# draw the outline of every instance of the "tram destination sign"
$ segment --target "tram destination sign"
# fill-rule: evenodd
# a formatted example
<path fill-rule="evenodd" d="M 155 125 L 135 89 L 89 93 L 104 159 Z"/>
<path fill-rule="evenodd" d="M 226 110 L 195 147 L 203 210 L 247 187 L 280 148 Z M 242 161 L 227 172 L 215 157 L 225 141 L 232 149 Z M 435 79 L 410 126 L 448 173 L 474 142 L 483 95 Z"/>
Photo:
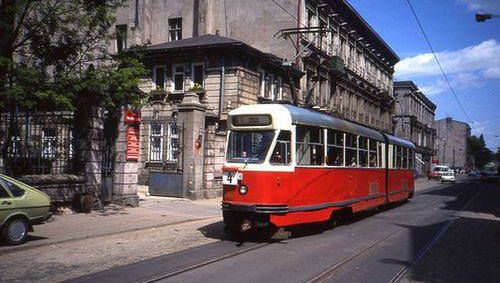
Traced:
<path fill-rule="evenodd" d="M 267 126 L 271 125 L 272 120 L 270 115 L 237 115 L 232 117 L 232 121 L 234 126 Z"/>

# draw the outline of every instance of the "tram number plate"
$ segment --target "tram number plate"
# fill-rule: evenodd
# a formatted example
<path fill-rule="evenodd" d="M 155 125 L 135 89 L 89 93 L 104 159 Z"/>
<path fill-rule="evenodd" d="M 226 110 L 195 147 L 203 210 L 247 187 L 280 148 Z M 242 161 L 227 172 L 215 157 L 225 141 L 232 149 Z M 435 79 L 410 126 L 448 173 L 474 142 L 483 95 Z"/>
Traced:
<path fill-rule="evenodd" d="M 235 172 L 224 172 L 222 181 L 223 185 L 237 185 L 238 183 L 237 173 Z"/>

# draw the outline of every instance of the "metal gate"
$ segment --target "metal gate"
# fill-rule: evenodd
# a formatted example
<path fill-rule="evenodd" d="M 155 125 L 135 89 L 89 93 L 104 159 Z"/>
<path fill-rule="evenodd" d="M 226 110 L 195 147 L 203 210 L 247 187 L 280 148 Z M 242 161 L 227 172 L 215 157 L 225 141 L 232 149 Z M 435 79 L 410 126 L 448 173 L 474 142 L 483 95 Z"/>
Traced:
<path fill-rule="evenodd" d="M 163 119 L 157 118 L 149 121 L 149 146 L 147 167 L 149 170 L 149 191 L 151 195 L 160 196 L 179 197 L 183 197 L 183 170 L 182 166 L 183 152 L 183 137 L 184 130 L 183 126 L 179 124 L 176 118 Z"/>

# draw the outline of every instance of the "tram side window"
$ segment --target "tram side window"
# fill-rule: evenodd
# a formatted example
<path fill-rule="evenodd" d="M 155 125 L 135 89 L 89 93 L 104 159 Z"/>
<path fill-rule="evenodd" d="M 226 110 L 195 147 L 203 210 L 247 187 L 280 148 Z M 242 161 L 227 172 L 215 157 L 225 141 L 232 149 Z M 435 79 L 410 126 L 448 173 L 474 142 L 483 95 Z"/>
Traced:
<path fill-rule="evenodd" d="M 342 132 L 334 130 L 327 130 L 327 165 L 332 166 L 343 166 L 344 164 L 343 148 L 344 140 L 344 135 Z"/>
<path fill-rule="evenodd" d="M 323 165 L 324 157 L 323 130 L 315 127 L 297 126 L 297 141 L 296 147 L 297 155 L 297 164 L 302 165 Z"/>
<path fill-rule="evenodd" d="M 413 169 L 414 167 L 413 168 L 414 164 L 413 166 L 414 162 L 414 157 L 413 150 L 410 149 L 409 152 L 408 165 L 409 169 Z"/>
<path fill-rule="evenodd" d="M 377 160 L 378 160 L 377 151 L 377 146 L 378 142 L 376 140 L 370 139 L 369 142 L 369 167 L 378 167 Z"/>
<path fill-rule="evenodd" d="M 403 148 L 399 146 L 394 147 L 396 148 L 396 168 L 401 169 L 402 167 L 402 150 Z"/>
<path fill-rule="evenodd" d="M 359 137 L 358 141 L 359 147 L 359 167 L 367 167 L 368 165 L 368 145 L 367 138 L 363 137 Z"/>
<path fill-rule="evenodd" d="M 378 166 L 380 167 L 384 167 L 384 163 L 385 162 L 383 153 L 384 151 L 385 143 L 378 142 Z M 389 166 L 387 165 L 385 165 L 385 166 Z"/>
<path fill-rule="evenodd" d="M 357 136 L 353 134 L 346 133 L 345 152 L 345 165 L 351 167 L 358 167 L 357 152 Z"/>
<path fill-rule="evenodd" d="M 403 147 L 402 150 L 402 168 L 407 169 L 408 169 L 408 149 Z"/>
<path fill-rule="evenodd" d="M 289 131 L 281 131 L 277 139 L 275 148 L 274 149 L 271 159 L 271 164 L 276 165 L 287 165 L 291 163 L 291 132 Z"/>

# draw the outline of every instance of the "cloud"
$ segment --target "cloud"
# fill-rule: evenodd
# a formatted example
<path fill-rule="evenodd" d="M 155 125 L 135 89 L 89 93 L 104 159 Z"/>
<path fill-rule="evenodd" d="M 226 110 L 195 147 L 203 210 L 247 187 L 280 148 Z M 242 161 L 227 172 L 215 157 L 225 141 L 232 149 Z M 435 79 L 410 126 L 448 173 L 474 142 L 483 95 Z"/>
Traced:
<path fill-rule="evenodd" d="M 439 60 L 453 87 L 459 89 L 475 88 L 483 86 L 485 79 L 500 79 L 500 45 L 496 40 L 492 39 L 476 45 L 453 51 L 444 51 L 435 53 Z M 432 53 L 426 53 L 410 57 L 405 58 L 395 66 L 395 76 L 396 80 L 413 80 L 421 82 L 419 86 L 427 95 L 435 95 L 450 89 L 444 79 Z"/>
<path fill-rule="evenodd" d="M 459 1 L 467 5 L 468 9 L 472 11 L 477 11 L 496 12 L 500 11 L 500 1 L 496 0 L 461 0 Z"/>

